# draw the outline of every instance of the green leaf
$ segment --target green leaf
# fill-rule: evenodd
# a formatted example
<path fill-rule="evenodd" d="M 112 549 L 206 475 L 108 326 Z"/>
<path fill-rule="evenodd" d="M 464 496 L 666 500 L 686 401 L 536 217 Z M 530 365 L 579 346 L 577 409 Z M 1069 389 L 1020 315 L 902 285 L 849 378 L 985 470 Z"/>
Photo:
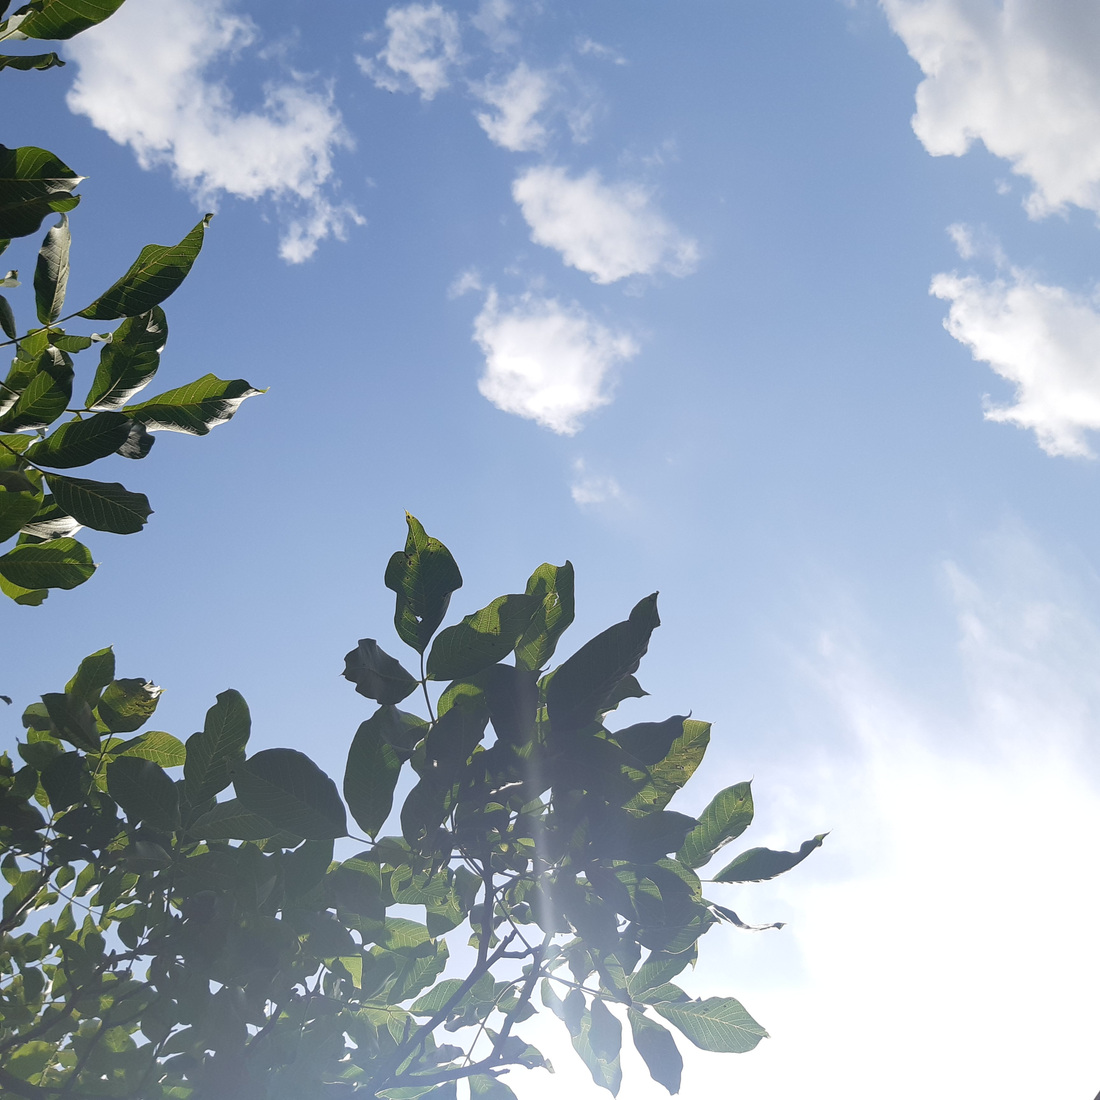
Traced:
<path fill-rule="evenodd" d="M 71 239 L 67 215 L 63 213 L 57 225 L 49 229 L 39 252 L 34 277 L 34 285 L 38 320 L 44 325 L 50 325 L 61 316 L 70 271 L 69 258 Z"/>
<path fill-rule="evenodd" d="M 656 607 L 657 593 L 637 603 L 626 621 L 615 624 L 585 644 L 553 673 L 546 688 L 547 708 L 552 727 L 558 732 L 580 728 L 590 723 L 621 680 L 636 671 L 647 649 L 652 632 L 660 623 Z"/>
<path fill-rule="evenodd" d="M 0 592 L 18 604 L 30 606 L 39 606 L 48 596 L 48 589 L 28 589 L 8 581 L 4 576 L 0 574 Z"/>
<path fill-rule="evenodd" d="M 526 630 L 540 601 L 535 596 L 527 594 L 509 594 L 497 598 L 486 607 L 464 618 L 461 622 L 442 631 L 432 645 L 427 662 L 428 678 L 436 680 L 452 680 L 470 677 L 501 660 L 515 647 Z"/>
<path fill-rule="evenodd" d="M 111 733 L 131 733 L 140 728 L 153 714 L 158 704 L 162 689 L 141 678 L 125 678 L 114 680 L 106 687 L 99 701 L 96 712 L 100 720 Z"/>
<path fill-rule="evenodd" d="M 0 573 L 8 582 L 28 590 L 56 588 L 71 589 L 88 580 L 96 568 L 88 548 L 71 538 L 59 538 L 45 543 L 19 545 L 0 558 Z"/>
<path fill-rule="evenodd" d="M 120 483 L 106 483 L 47 473 L 45 478 L 57 503 L 64 511 L 84 525 L 94 529 L 117 534 L 135 533 L 141 530 L 152 510 L 145 494 L 129 492 Z"/>
<path fill-rule="evenodd" d="M 18 26 L 19 32 L 30 38 L 43 39 L 68 39 L 106 19 L 120 7 L 124 0 L 42 0 Z"/>
<path fill-rule="evenodd" d="M 151 310 L 123 321 L 113 333 L 110 342 L 104 344 L 94 380 L 86 399 L 89 410 L 116 410 L 122 408 L 130 398 L 147 385 L 159 369 L 160 357 L 168 337 L 168 327 L 164 311 L 158 306 Z"/>
<path fill-rule="evenodd" d="M 151 761 L 163 767 L 178 767 L 186 762 L 186 752 L 184 744 L 171 734 L 161 731 L 149 731 L 111 750 L 114 756 L 131 756 Z"/>
<path fill-rule="evenodd" d="M 357 693 L 383 704 L 395 704 L 403 700 L 419 686 L 419 681 L 401 665 L 399 661 L 384 652 L 374 639 L 360 639 L 357 648 L 346 654 L 344 677 L 355 685 Z"/>
<path fill-rule="evenodd" d="M 635 1046 L 646 1065 L 653 1079 L 665 1087 L 670 1094 L 678 1093 L 680 1087 L 683 1061 L 672 1036 L 666 1029 L 631 1007 L 627 1013 Z"/>
<path fill-rule="evenodd" d="M 266 392 L 254 388 L 242 379 L 223 381 L 210 373 L 194 382 L 166 392 L 139 404 L 127 408 L 126 414 L 145 425 L 149 431 L 167 430 L 196 435 L 205 435 L 214 427 L 229 421 L 246 398 Z"/>
<path fill-rule="evenodd" d="M 208 840 L 223 839 L 252 840 L 264 840 L 274 836 L 279 828 L 265 818 L 246 809 L 239 799 L 230 799 L 217 805 L 192 823 L 187 830 L 194 837 Z"/>
<path fill-rule="evenodd" d="M 569 1001 L 578 990 L 572 990 L 565 1003 L 568 1024 L 571 1030 L 573 1046 L 588 1068 L 595 1083 L 616 1096 L 621 1085 L 621 1068 L 619 1055 L 621 1043 L 621 1025 L 599 997 L 593 999 L 590 1009 L 584 1009 L 575 1028 L 569 1019 Z"/>
<path fill-rule="evenodd" d="M 726 788 L 714 797 L 699 819 L 699 824 L 687 837 L 676 857 L 692 869 L 703 866 L 722 846 L 741 835 L 752 822 L 754 810 L 750 782 L 742 782 Z"/>
<path fill-rule="evenodd" d="M 131 821 L 144 821 L 156 827 L 172 830 L 179 826 L 178 790 L 166 772 L 153 762 L 133 757 L 119 757 L 108 764 L 106 771 L 108 793 L 124 810 Z"/>
<path fill-rule="evenodd" d="M 802 861 L 814 850 L 822 845 L 826 833 L 803 842 L 797 852 L 777 851 L 761 847 L 750 849 L 740 855 L 713 877 L 713 881 L 725 883 L 766 881 L 786 872 Z"/>
<path fill-rule="evenodd" d="M 462 586 L 462 577 L 450 552 L 441 542 L 427 535 L 419 521 L 406 512 L 406 521 L 409 529 L 404 551 L 393 554 L 385 571 L 384 585 L 396 594 L 395 624 L 398 634 L 405 643 L 422 653 L 445 616 L 452 592 Z"/>
<path fill-rule="evenodd" d="M 80 523 L 59 507 L 52 495 L 46 493 L 36 514 L 21 528 L 21 533 L 47 540 L 73 536 L 83 528 Z"/>
<path fill-rule="evenodd" d="M 650 722 L 638 723 L 613 733 L 615 740 L 628 752 L 646 765 L 654 765 L 664 760 L 683 731 L 683 725 L 687 716 L 676 715 L 662 722 Z"/>
<path fill-rule="evenodd" d="M 79 752 L 66 752 L 55 757 L 41 773 L 41 781 L 49 800 L 51 808 L 56 812 L 63 811 L 83 800 L 88 790 L 89 780 L 84 758 Z"/>
<path fill-rule="evenodd" d="M 568 560 L 561 568 L 545 563 L 539 566 L 528 580 L 526 592 L 541 601 L 515 648 L 517 666 L 533 671 L 542 669 L 553 655 L 558 640 L 574 619 L 574 568 Z"/>
<path fill-rule="evenodd" d="M 483 1074 L 470 1076 L 469 1083 L 471 1100 L 517 1100 L 514 1091 L 499 1078 Z"/>
<path fill-rule="evenodd" d="M 84 179 L 48 151 L 35 147 L 8 148 L 0 145 L 0 240 L 20 237 L 35 233 L 49 213 L 71 211 L 78 203 L 80 198 L 69 193 Z"/>
<path fill-rule="evenodd" d="M 42 492 L 23 472 L 12 469 L 0 470 L 0 541 L 4 541 L 19 532 L 38 512 L 42 503 Z"/>
<path fill-rule="evenodd" d="M 16 340 L 18 333 L 14 317 L 10 304 L 5 296 L 0 295 L 0 328 L 9 339 Z"/>
<path fill-rule="evenodd" d="M 25 55 L 0 55 L 0 69 L 11 68 L 24 71 L 35 70 L 43 70 L 51 68 L 64 66 L 65 62 L 54 51 L 45 54 Z"/>
<path fill-rule="evenodd" d="M 14 404 L 0 419 L 0 431 L 38 430 L 46 427 L 63 414 L 71 399 L 73 378 L 72 361 L 67 354 L 49 345 L 35 360 L 27 381 Z"/>
<path fill-rule="evenodd" d="M 60 426 L 45 439 L 34 443 L 26 453 L 27 459 L 37 465 L 58 468 L 71 468 L 86 465 L 117 451 L 129 438 L 132 422 L 126 415 L 116 412 L 103 412 L 86 419 L 70 421 Z"/>
<path fill-rule="evenodd" d="M 150 452 L 155 441 L 155 437 L 149 433 L 144 424 L 133 420 L 130 424 L 129 434 L 126 439 L 118 449 L 117 453 L 124 457 L 134 460 L 139 460 L 146 457 Z"/>
<path fill-rule="evenodd" d="M 689 719 L 683 722 L 683 731 L 663 760 L 650 768 L 650 782 L 626 805 L 626 809 L 663 808 L 686 783 L 701 762 L 709 745 L 711 724 Z"/>
<path fill-rule="evenodd" d="M 97 751 L 100 746 L 100 738 L 91 709 L 87 701 L 62 693 L 48 693 L 42 697 L 50 722 L 50 732 L 55 736 L 68 741 L 77 747 L 89 752 Z"/>
<path fill-rule="evenodd" d="M 84 658 L 81 662 L 75 674 L 65 686 L 65 694 L 94 706 L 98 703 L 101 693 L 114 678 L 115 670 L 115 656 L 111 647 L 106 647 Z"/>
<path fill-rule="evenodd" d="M 675 1026 L 693 1043 L 701 1049 L 718 1052 L 742 1053 L 753 1049 L 767 1033 L 747 1012 L 735 998 L 707 998 L 709 999 L 658 1003 L 654 1006 L 657 1012 Z"/>
<path fill-rule="evenodd" d="M 689 965 L 693 965 L 697 958 L 697 952 L 694 948 L 677 954 L 670 954 L 662 952 L 653 952 L 635 973 L 628 978 L 628 992 L 633 999 L 641 1001 L 649 1001 L 648 993 L 666 985 Z M 671 999 L 683 999 L 686 995 L 682 995 Z"/>
<path fill-rule="evenodd" d="M 217 695 L 216 704 L 207 711 L 203 732 L 192 735 L 186 742 L 186 761 L 184 767 L 185 789 L 187 800 L 193 805 L 201 804 L 230 785 L 235 767 L 243 761 L 245 748 L 250 735 L 251 722 L 247 703 L 238 691 L 230 689 Z"/>
<path fill-rule="evenodd" d="M 267 749 L 258 753 L 237 767 L 233 779 L 238 798 L 246 808 L 271 821 L 279 827 L 309 839 L 317 840 L 347 836 L 346 813 L 334 783 L 307 755 L 292 749 Z"/>
<path fill-rule="evenodd" d="M 373 840 L 391 811 L 394 791 L 403 761 L 408 758 L 413 746 L 426 732 L 427 724 L 416 715 L 403 712 L 391 705 L 383 705 L 358 728 L 349 750 L 343 785 L 344 797 L 355 821 Z"/>
<path fill-rule="evenodd" d="M 141 251 L 137 259 L 123 277 L 90 305 L 80 312 L 79 316 L 94 320 L 108 320 L 135 316 L 147 312 L 170 296 L 180 285 L 189 272 L 201 249 L 205 230 L 212 216 L 208 214 L 179 244 L 173 246 L 147 245 Z"/>

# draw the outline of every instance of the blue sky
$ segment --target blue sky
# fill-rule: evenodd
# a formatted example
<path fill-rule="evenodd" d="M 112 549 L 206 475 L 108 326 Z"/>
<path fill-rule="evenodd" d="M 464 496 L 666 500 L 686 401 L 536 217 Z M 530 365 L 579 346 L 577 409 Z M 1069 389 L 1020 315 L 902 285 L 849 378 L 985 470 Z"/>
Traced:
<path fill-rule="evenodd" d="M 270 389 L 204 440 L 163 433 L 150 462 L 109 471 L 149 496 L 157 513 L 141 536 L 88 535 L 100 569 L 91 582 L 36 609 L 9 606 L 5 690 L 23 702 L 60 686 L 83 654 L 113 642 L 122 671 L 166 686 L 157 724 L 185 737 L 224 687 L 239 687 L 254 710 L 256 743 L 303 747 L 336 775 L 364 706 L 337 673 L 359 636 L 394 647 L 383 563 L 403 539 L 405 508 L 452 548 L 467 581 L 452 604 L 459 615 L 521 585 L 538 562 L 573 560 L 579 581 L 575 645 L 660 588 L 663 623 L 641 672 L 650 696 L 626 718 L 691 711 L 715 723 L 715 744 L 688 811 L 724 785 L 753 776 L 758 809 L 751 841 L 785 848 L 829 828 L 826 845 L 790 876 L 728 896 L 746 919 L 789 922 L 780 933 L 708 936 L 691 992 L 736 994 L 774 1036 L 750 1056 L 690 1058 L 684 1095 L 736 1085 L 744 1098 L 1089 1097 L 1099 1086 L 1095 842 L 1100 820 L 1100 526 L 1096 518 L 1100 440 L 1100 9 L 1085 0 L 869 0 L 397 3 L 129 0 L 113 19 L 67 46 L 65 70 L 5 76 L 7 145 L 44 144 L 87 178 L 74 217 L 72 301 L 99 293 L 148 241 L 177 241 L 205 210 L 217 211 L 200 264 L 166 307 L 171 333 L 160 378 L 177 385 L 208 371 Z M 566 1049 L 556 1078 L 518 1082 L 525 1096 L 598 1092 Z M 627 1080 L 632 1097 L 658 1096 L 638 1064 Z M 34 243 L 9 249 L 10 265 L 32 270 Z M 10 295 L 17 315 L 30 315 L 27 287 Z"/>

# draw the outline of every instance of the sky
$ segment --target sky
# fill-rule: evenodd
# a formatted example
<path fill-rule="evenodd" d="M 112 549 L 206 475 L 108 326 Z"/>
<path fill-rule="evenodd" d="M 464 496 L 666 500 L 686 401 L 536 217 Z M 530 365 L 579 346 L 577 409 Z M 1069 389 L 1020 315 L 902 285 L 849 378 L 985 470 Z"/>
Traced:
<path fill-rule="evenodd" d="M 165 307 L 171 332 L 157 385 L 167 389 L 210 371 L 268 389 L 203 440 L 163 432 L 147 463 L 106 460 L 100 472 L 148 494 L 156 513 L 140 536 L 85 534 L 101 569 L 87 585 L 33 608 L 6 606 L 4 741 L 15 739 L 22 705 L 62 685 L 84 654 L 114 643 L 120 672 L 165 686 L 156 725 L 185 738 L 225 687 L 242 690 L 254 714 L 253 745 L 302 747 L 336 777 L 366 705 L 340 677 L 343 654 L 366 636 L 397 652 L 384 562 L 403 543 L 406 508 L 452 549 L 466 581 L 451 603 L 456 618 L 521 585 L 540 561 L 575 563 L 579 609 L 564 654 L 658 588 L 663 622 L 638 675 L 651 696 L 621 708 L 624 722 L 690 712 L 715 723 L 711 752 L 679 808 L 697 812 L 719 788 L 752 777 L 758 816 L 745 841 L 787 849 L 828 829 L 825 845 L 790 874 L 767 884 L 713 889 L 748 921 L 787 923 L 779 932 L 708 934 L 687 991 L 738 996 L 772 1036 L 746 1056 L 688 1055 L 683 1095 L 735 1094 L 747 1100 L 1092 1097 L 1100 1087 L 1096 852 L 1100 815 L 1100 260 L 1100 8 L 1089 0 L 596 0 L 290 4 L 280 0 L 130 0 L 107 23 L 64 46 L 65 69 L 5 75 L 7 145 L 44 144 L 86 178 L 75 213 L 70 301 L 93 298 L 151 241 L 175 242 L 208 210 L 216 213 L 195 272 Z M 511 1081 L 523 1097 L 599 1093 L 551 1023 L 539 1026 L 559 1071 Z M 664 1095 L 629 1058 L 624 1096 Z M 36 241 L 11 247 L 9 265 L 32 271 Z M 28 284 L 9 295 L 18 318 L 31 316 Z"/>

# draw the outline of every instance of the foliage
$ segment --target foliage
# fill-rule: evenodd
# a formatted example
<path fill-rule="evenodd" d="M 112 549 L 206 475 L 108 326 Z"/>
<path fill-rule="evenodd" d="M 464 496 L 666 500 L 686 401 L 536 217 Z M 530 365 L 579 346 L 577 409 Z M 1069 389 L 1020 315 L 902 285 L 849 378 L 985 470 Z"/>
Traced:
<path fill-rule="evenodd" d="M 200 252 L 209 214 L 175 246 L 147 245 L 126 273 L 89 304 L 62 317 L 69 277 L 71 233 L 67 216 L 81 201 L 73 192 L 83 178 L 52 153 L 38 147 L 0 148 L 0 254 L 17 238 L 35 234 L 51 213 L 61 217 L 46 233 L 36 259 L 33 282 L 36 323 L 20 335 L 11 303 L 0 294 L 0 346 L 15 347 L 11 368 L 0 386 L 0 542 L 16 541 L 0 558 L 0 591 L 20 604 L 40 605 L 51 588 L 71 589 L 89 579 L 96 567 L 89 549 L 72 537 L 83 527 L 120 534 L 140 532 L 152 510 L 146 496 L 116 483 L 79 478 L 65 472 L 117 454 L 134 460 L 147 457 L 159 429 L 201 435 L 231 418 L 242 401 L 260 392 L 241 379 L 223 380 L 211 375 L 139 403 L 130 402 L 156 375 L 169 329 L 160 304 L 180 286 Z M 109 17 L 123 0 L 34 0 L 0 23 L 0 41 L 67 39 Z M 97 346 L 99 360 L 85 397 L 74 402 L 74 354 Z M 0 56 L 0 69 L 41 70 L 65 64 L 55 53 Z M 72 320 L 123 322 L 112 332 L 75 335 L 60 326 Z M 11 270 L 0 282 L 4 289 L 19 287 L 17 271 Z M 9 5 L 0 0 L 0 16 Z"/>
<path fill-rule="evenodd" d="M 141 732 L 155 713 L 159 689 L 140 679 L 117 679 L 110 648 L 86 657 L 67 686 L 26 709 L 18 762 L 0 757 L 0 867 L 9 886 L 0 917 L 0 1088 L 12 1096 L 298 1100 L 302 1095 L 451 1099 L 464 1078 L 472 1100 L 513 1099 L 502 1070 L 549 1065 L 515 1030 L 535 1011 L 535 994 L 564 1024 L 597 1085 L 618 1092 L 623 1021 L 654 1079 L 676 1093 L 682 1061 L 670 1027 L 706 1051 L 748 1052 L 767 1033 L 732 997 L 693 999 L 673 981 L 696 962 L 698 938 L 720 921 L 744 925 L 733 911 L 706 898 L 697 871 L 751 823 L 754 803 L 748 782 L 720 791 L 698 820 L 667 807 L 705 757 L 710 725 L 683 716 L 610 728 L 618 704 L 645 695 L 634 675 L 659 622 L 654 594 L 551 671 L 544 671 L 574 614 L 572 565 L 541 565 L 525 586 L 439 631 L 462 576 L 448 549 L 408 516 L 408 539 L 384 572 L 396 599 L 396 632 L 419 656 L 419 676 L 367 638 L 347 655 L 345 675 L 377 707 L 352 738 L 341 789 L 304 753 L 284 747 L 248 754 L 250 711 L 237 691 L 218 694 L 201 731 L 182 742 L 164 731 Z M 711 880 L 769 877 L 798 856 L 754 848 Z M 349 836 L 349 816 L 372 840 L 334 861 L 334 842 Z M 399 833 L 381 836 L 400 792 Z M 396 705 L 420 695 L 423 717 Z"/>

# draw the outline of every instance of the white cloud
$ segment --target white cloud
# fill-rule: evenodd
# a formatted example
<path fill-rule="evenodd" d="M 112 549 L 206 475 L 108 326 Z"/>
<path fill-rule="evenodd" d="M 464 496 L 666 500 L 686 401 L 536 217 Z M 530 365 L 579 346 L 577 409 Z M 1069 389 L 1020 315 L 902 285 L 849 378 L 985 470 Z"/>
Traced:
<path fill-rule="evenodd" d="M 988 404 L 986 419 L 1014 424 L 1034 431 L 1040 446 L 1051 455 L 1093 456 L 1085 434 L 1100 429 L 1100 292 L 1088 296 L 1039 282 L 1027 272 L 1012 267 L 1003 275 L 988 281 L 974 274 L 940 273 L 931 282 L 931 293 L 951 303 L 945 327 L 954 338 L 969 347 L 975 359 L 989 363 L 995 372 L 1016 387 L 1014 402 L 1003 405 Z"/>
<path fill-rule="evenodd" d="M 213 205 L 220 192 L 247 199 L 272 198 L 279 204 L 289 221 L 279 251 L 292 263 L 311 256 L 320 240 L 330 235 L 343 239 L 348 224 L 363 221 L 350 205 L 336 202 L 326 191 L 333 180 L 333 151 L 352 144 L 329 94 L 310 89 L 301 79 L 267 83 L 260 111 L 238 110 L 225 82 L 207 77 L 211 66 L 234 56 L 254 42 L 257 31 L 249 19 L 232 14 L 222 0 L 131 0 L 106 24 L 83 33 L 66 45 L 66 53 L 80 67 L 66 103 L 119 143 L 130 145 L 143 169 L 165 164 L 200 203 Z"/>
<path fill-rule="evenodd" d="M 602 505 L 615 500 L 620 500 L 623 495 L 621 487 L 613 476 L 589 473 L 584 459 L 577 459 L 574 463 L 574 478 L 571 488 L 571 495 L 574 502 L 581 507 Z"/>
<path fill-rule="evenodd" d="M 496 291 L 491 289 L 474 325 L 474 338 L 485 355 L 485 370 L 478 384 L 480 393 L 500 409 L 533 420 L 559 434 L 576 434 L 583 416 L 608 402 L 612 370 L 638 353 L 638 347 L 629 336 L 611 331 L 575 305 L 564 305 L 556 299 L 525 294 L 508 306 L 502 306 Z"/>
<path fill-rule="evenodd" d="M 533 242 L 561 251 L 565 263 L 590 275 L 595 283 L 607 284 L 632 275 L 643 275 L 663 271 L 680 277 L 690 273 L 698 262 L 697 242 L 683 236 L 652 206 L 650 193 L 638 183 L 604 184 L 595 169 L 574 180 L 563 169 L 544 165 L 525 170 L 513 183 L 513 196 L 530 228 Z"/>
<path fill-rule="evenodd" d="M 892 27 L 926 76 L 917 90 L 914 130 L 932 155 L 963 155 L 975 140 L 1012 163 L 1014 172 L 1031 179 L 1034 189 L 1026 203 L 1030 214 L 1038 217 L 1072 204 L 1100 213 L 1100 66 L 1100 5 L 1084 0 L 880 0 Z"/>
<path fill-rule="evenodd" d="M 611 48 L 596 41 L 589 37 L 578 39 L 577 46 L 578 53 L 585 56 L 591 56 L 608 61 L 620 66 L 627 64 L 626 58 Z"/>
<path fill-rule="evenodd" d="M 480 125 L 493 142 L 510 151 L 519 152 L 541 149 L 545 144 L 548 132 L 536 116 L 547 106 L 553 89 L 552 81 L 545 72 L 530 69 L 526 64 L 521 62 L 509 75 L 499 82 L 488 82 L 473 86 L 472 90 L 477 97 L 495 109 L 495 113 L 478 112 L 476 117 Z"/>
<path fill-rule="evenodd" d="M 461 38 L 457 16 L 437 3 L 427 5 L 414 3 L 402 8 L 389 8 L 384 23 L 389 33 L 386 45 L 374 58 L 357 57 L 357 62 L 364 73 L 379 87 L 392 92 L 418 90 L 422 99 L 429 100 L 449 86 L 451 70 L 459 60 L 461 51 Z"/>
<path fill-rule="evenodd" d="M 518 43 L 520 35 L 509 25 L 514 12 L 511 0 L 481 0 L 477 11 L 471 18 L 472 25 L 485 36 L 491 49 L 498 52 L 504 52 Z"/>
<path fill-rule="evenodd" d="M 452 299 L 459 298 L 472 291 L 479 291 L 483 289 L 483 284 L 479 272 L 474 268 L 469 268 L 459 273 L 449 286 L 447 292 L 447 298 Z"/>

